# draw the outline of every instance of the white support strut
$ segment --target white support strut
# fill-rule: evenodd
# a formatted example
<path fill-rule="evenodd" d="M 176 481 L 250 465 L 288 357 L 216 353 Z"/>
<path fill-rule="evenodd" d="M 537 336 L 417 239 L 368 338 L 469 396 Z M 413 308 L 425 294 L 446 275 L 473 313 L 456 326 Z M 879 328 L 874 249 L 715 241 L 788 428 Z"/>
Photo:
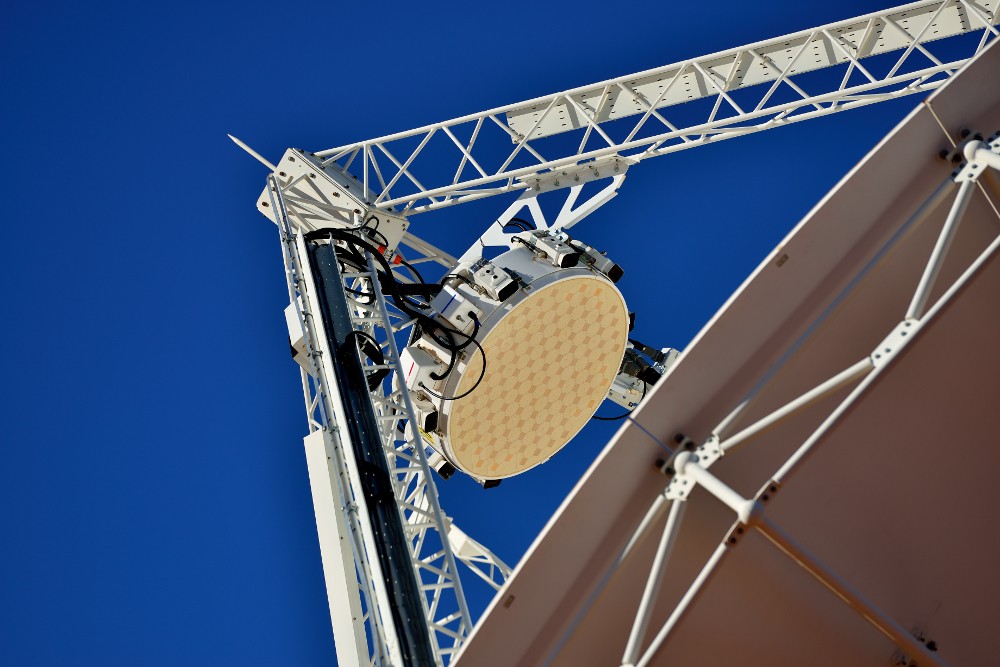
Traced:
<path fill-rule="evenodd" d="M 562 170 L 571 170 L 606 157 L 628 158 L 631 162 L 937 88 L 997 35 L 998 0 L 924 0 L 914 3 L 646 71 L 382 137 L 317 152 L 326 167 L 348 174 L 349 168 L 360 177 L 372 210 L 402 209 L 404 213 L 415 214 L 507 192 L 536 188 L 536 180 Z M 948 61 L 934 55 L 935 43 L 980 31 L 983 36 L 959 58 Z M 803 75 L 830 68 L 827 87 L 813 79 L 799 85 Z M 514 144 L 510 151 L 497 153 L 489 134 Z M 580 136 L 580 141 L 553 143 L 546 139 L 566 133 Z M 691 104 L 715 100 L 702 116 Z M 860 61 L 875 56 L 884 60 L 864 67 Z M 566 144 L 577 147 L 567 153 Z"/>
<path fill-rule="evenodd" d="M 650 571 L 646 592 L 640 601 L 622 665 L 650 666 L 728 552 L 736 548 L 747 529 L 754 529 L 896 645 L 904 659 L 939 667 L 949 664 L 933 647 L 871 602 L 865 595 L 811 552 L 767 514 L 767 506 L 788 479 L 819 446 L 828 433 L 881 376 L 892 371 L 893 363 L 905 348 L 919 340 L 925 327 L 948 307 L 1000 250 L 1000 236 L 996 236 L 927 308 L 934 283 L 980 176 L 988 168 L 1000 170 L 1000 132 L 987 142 L 972 140 L 963 147 L 967 162 L 931 194 L 902 227 L 902 231 L 923 223 L 953 189 L 945 185 L 961 184 L 924 267 L 905 316 L 866 357 L 733 435 L 719 436 L 730 427 L 762 387 L 758 384 L 700 447 L 684 437 L 678 441 L 684 446 L 660 466 L 671 478 L 664 495 L 677 505 L 685 503 L 694 487 L 700 487 L 735 513 L 736 522 L 641 656 L 637 659 L 648 617 L 648 592 L 659 586 L 670 536 L 666 532 Z M 754 497 L 746 498 L 709 470 L 726 450 L 735 450 L 802 408 L 853 384 L 853 389 L 839 402 Z M 859 274 L 864 276 L 881 262 L 900 236 L 899 231 Z M 859 284 L 855 278 L 835 302 Z M 676 528 L 668 521 L 667 532 Z M 775 368 L 765 375 L 773 378 Z"/>

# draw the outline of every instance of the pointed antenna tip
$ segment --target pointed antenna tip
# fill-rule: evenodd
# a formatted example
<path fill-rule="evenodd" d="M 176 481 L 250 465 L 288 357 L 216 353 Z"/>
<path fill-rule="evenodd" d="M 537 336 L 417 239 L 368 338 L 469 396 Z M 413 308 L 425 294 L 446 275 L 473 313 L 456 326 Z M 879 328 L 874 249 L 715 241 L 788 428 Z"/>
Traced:
<path fill-rule="evenodd" d="M 245 143 L 233 135 L 227 133 L 228 137 L 241 148 L 272 171 L 276 170 L 275 166 L 254 150 Z"/>

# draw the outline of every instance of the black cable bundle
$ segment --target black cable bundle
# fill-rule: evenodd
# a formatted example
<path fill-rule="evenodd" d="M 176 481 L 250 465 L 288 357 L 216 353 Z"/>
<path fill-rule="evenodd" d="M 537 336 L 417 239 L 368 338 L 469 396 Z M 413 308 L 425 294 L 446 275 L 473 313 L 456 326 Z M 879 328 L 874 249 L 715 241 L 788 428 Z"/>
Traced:
<path fill-rule="evenodd" d="M 503 228 L 512 227 L 518 228 L 522 231 L 531 231 L 537 229 L 535 225 L 524 219 L 515 217 L 504 224 Z"/>
<path fill-rule="evenodd" d="M 383 292 L 391 299 L 394 306 L 414 319 L 418 328 L 414 340 L 422 330 L 435 342 L 451 354 L 446 370 L 442 373 L 430 375 L 435 380 L 440 380 L 448 376 L 457 364 L 459 354 L 473 343 L 483 357 L 483 368 L 474 386 L 459 396 L 448 397 L 437 394 L 424 387 L 430 395 L 443 400 L 456 400 L 466 397 L 479 386 L 486 372 L 486 353 L 475 338 L 480 328 L 480 321 L 473 316 L 474 329 L 471 336 L 444 325 L 421 310 L 426 304 L 416 303 L 410 296 L 423 296 L 430 298 L 442 290 L 443 284 L 426 284 L 418 272 L 405 261 L 401 261 L 421 282 L 410 285 L 401 284 L 393 273 L 390 265 L 379 249 L 366 239 L 348 230 L 336 229 L 323 229 L 307 233 L 304 239 L 311 241 L 325 238 L 339 243 L 336 247 L 336 254 L 339 261 L 361 271 L 369 270 L 364 252 L 369 253 L 382 268 L 375 271 Z M 384 238 L 375 228 L 367 227 L 367 221 L 364 230 L 377 233 Z M 455 341 L 457 336 L 466 338 L 461 342 Z M 370 354 L 363 349 L 363 353 L 372 358 Z M 376 380 L 381 381 L 385 373 Z"/>

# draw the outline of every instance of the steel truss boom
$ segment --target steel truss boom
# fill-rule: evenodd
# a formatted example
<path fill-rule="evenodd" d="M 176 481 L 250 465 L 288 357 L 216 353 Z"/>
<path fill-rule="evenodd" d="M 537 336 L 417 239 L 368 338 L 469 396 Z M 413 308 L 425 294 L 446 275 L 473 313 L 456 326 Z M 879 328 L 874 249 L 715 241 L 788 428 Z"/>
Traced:
<path fill-rule="evenodd" d="M 359 178 L 372 209 L 399 209 L 412 215 L 506 192 L 538 188 L 544 174 L 615 156 L 640 160 L 937 88 L 997 35 L 999 0 L 925 0 L 899 7 L 551 95 L 316 153 L 325 167 Z"/>
<path fill-rule="evenodd" d="M 1000 0 L 924 0 L 912 4 L 408 131 L 313 153 L 289 151 L 277 167 L 238 142 L 274 172 L 257 206 L 279 226 L 290 299 L 308 358 L 301 374 L 309 425 L 306 448 L 339 661 L 345 664 L 400 664 L 406 654 L 399 638 L 410 626 L 395 610 L 385 568 L 375 553 L 371 514 L 342 398 L 305 236 L 316 229 L 362 229 L 372 214 L 381 211 L 382 230 L 397 229 L 399 236 L 385 245 L 407 266 L 427 262 L 451 268 L 456 260 L 409 233 L 408 216 L 495 195 L 518 192 L 522 194 L 469 252 L 504 243 L 504 223 L 526 206 L 538 228 L 568 228 L 614 196 L 629 166 L 646 159 L 939 87 L 997 35 Z M 495 555 L 456 528 L 441 509 L 407 390 L 388 378 L 367 389 L 383 450 L 406 549 L 395 562 L 410 560 L 430 643 L 425 651 L 441 666 L 460 650 L 473 628 L 456 565 L 461 561 L 497 590 L 511 572 Z M 382 360 L 359 359 L 366 373 L 395 372 L 400 363 L 395 335 L 414 323 L 382 295 L 373 255 L 366 253 L 367 267 L 350 267 L 330 289 L 343 290 L 350 312 L 348 325 L 379 348 Z M 689 480 L 711 491 L 712 479 L 704 469 L 720 456 L 816 398 L 878 370 L 865 359 L 761 423 L 730 435 L 721 424 L 715 439 L 702 445 L 702 463 L 683 466 Z M 648 664 L 672 627 L 665 627 L 644 651 L 649 608 L 660 582 L 657 574 L 650 579 L 622 664 Z M 534 198 L 542 192 L 569 188 L 565 207 L 549 225 Z M 658 562 L 667 563 L 684 496 L 665 494 L 677 509 L 663 537 Z M 924 316 L 928 287 L 915 295 L 906 320 L 919 325 Z M 577 199 L 585 183 L 611 178 L 612 183 L 577 206 Z M 739 516 L 781 545 L 785 537 L 748 514 Z M 755 505 L 718 487 L 713 493 L 751 511 Z M 406 282 L 403 269 L 394 265 L 387 272 Z M 996 145 L 981 153 L 995 162 Z M 928 273 L 924 281 L 932 285 L 937 273 Z M 911 655 L 920 652 L 900 641 Z"/>

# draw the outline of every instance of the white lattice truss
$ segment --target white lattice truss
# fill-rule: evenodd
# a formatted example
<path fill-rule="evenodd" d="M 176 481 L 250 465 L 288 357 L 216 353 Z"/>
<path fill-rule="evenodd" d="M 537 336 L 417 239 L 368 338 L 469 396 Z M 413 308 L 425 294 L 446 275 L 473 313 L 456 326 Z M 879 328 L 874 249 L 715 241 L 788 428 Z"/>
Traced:
<path fill-rule="evenodd" d="M 441 510 L 419 435 L 401 426 L 417 423 L 406 387 L 393 388 L 391 375 L 371 393 L 395 485 L 396 497 L 410 541 L 414 566 L 422 588 L 427 595 L 428 620 L 438 636 L 439 653 L 445 657 L 453 653 L 473 628 L 454 563 L 462 562 L 496 591 L 500 588 L 512 570 L 493 554 L 463 534 L 463 543 L 473 542 L 474 548 L 454 553 L 449 537 L 456 529 Z M 387 363 L 380 365 L 362 356 L 366 373 L 384 369 L 395 375 L 399 366 L 396 335 L 408 330 L 415 322 L 386 300 L 375 277 L 375 266 L 370 256 L 368 272 L 344 273 L 348 299 L 353 308 L 355 327 L 370 334 L 379 341 Z M 440 255 L 414 258 L 410 264 L 432 261 Z"/>
<path fill-rule="evenodd" d="M 683 437 L 661 467 L 669 480 L 585 603 L 576 612 L 543 664 L 550 664 L 618 570 L 665 511 L 668 515 L 622 657 L 621 667 L 647 667 L 652 664 L 703 589 L 750 529 L 759 533 L 900 648 L 894 664 L 915 664 L 948 667 L 942 657 L 897 621 L 869 601 L 865 594 L 828 567 L 769 516 L 766 506 L 826 435 L 881 376 L 892 371 L 892 362 L 909 345 L 920 338 L 922 328 L 934 319 L 989 262 L 1000 249 L 1000 235 L 993 239 L 933 304 L 929 302 L 941 269 L 981 174 L 987 169 L 1000 170 L 1000 132 L 986 143 L 975 139 L 964 149 L 968 161 L 932 193 L 833 302 L 847 298 L 863 276 L 873 273 L 907 232 L 922 224 L 953 196 L 950 208 L 909 304 L 900 304 L 905 315 L 871 354 L 734 434 L 731 427 L 767 387 L 789 357 L 780 360 L 701 444 Z M 736 519 L 676 607 L 651 639 L 646 641 L 654 604 L 661 586 L 691 492 L 699 486 L 731 509 Z M 786 462 L 762 485 L 755 497 L 745 498 L 708 470 L 722 456 L 731 455 L 783 420 L 789 419 L 820 400 L 848 387 L 852 388 Z M 797 349 L 828 315 L 826 311 L 790 349 Z M 671 449 L 658 440 L 660 447 Z"/>
<path fill-rule="evenodd" d="M 438 501 L 434 484 L 429 480 L 430 472 L 418 435 L 407 437 L 400 427 L 405 423 L 416 424 L 408 394 L 404 389 L 393 390 L 383 382 L 371 393 L 390 469 L 396 499 L 407 535 L 414 569 L 425 598 L 427 616 L 438 655 L 447 656 L 456 649 L 471 629 L 472 624 L 457 572 L 456 560 L 448 541 L 448 527 Z M 381 366 L 363 356 L 366 373 L 385 369 L 395 374 L 399 364 L 394 334 L 412 324 L 408 317 L 388 309 L 375 277 L 375 269 L 369 257 L 369 272 L 344 272 L 345 283 L 356 329 L 379 337 L 386 363 Z"/>
<path fill-rule="evenodd" d="M 635 74 L 403 132 L 317 152 L 325 166 L 359 178 L 372 209 L 399 209 L 411 215 L 511 191 L 560 187 L 558 180 L 583 170 L 612 172 L 615 160 L 626 159 L 629 163 L 937 88 L 997 34 L 998 0 L 928 0 Z"/>
<path fill-rule="evenodd" d="M 391 375 L 371 393 L 390 469 L 397 503 L 407 535 L 413 567 L 422 591 L 425 613 L 432 632 L 432 643 L 440 663 L 446 664 L 473 627 L 457 571 L 459 560 L 495 589 L 500 589 L 511 569 L 487 549 L 463 535 L 466 548 L 456 557 L 447 538 L 453 527 L 441 509 L 424 452 L 418 441 L 401 427 L 406 423 L 416 423 L 406 390 L 391 389 Z M 355 482 L 358 477 L 352 454 L 345 450 L 344 435 L 337 425 L 339 395 L 321 361 L 325 350 L 321 318 L 314 317 L 313 290 L 302 235 L 289 217 L 277 179 L 269 179 L 272 206 L 278 214 L 290 301 L 296 305 L 307 344 L 311 370 L 301 373 L 310 433 L 320 431 L 327 436 L 327 451 L 336 475 L 341 482 L 338 504 L 350 534 L 362 614 L 356 618 L 355 637 L 367 637 L 370 664 L 391 664 L 392 651 L 386 624 L 391 623 L 384 603 L 374 605 L 371 601 L 387 599 L 378 577 L 371 570 L 378 565 L 366 546 L 373 543 Z M 394 374 L 399 364 L 395 335 L 414 323 L 389 305 L 382 294 L 371 263 L 368 271 L 343 273 L 355 328 L 377 338 L 386 359 L 380 365 L 362 355 L 366 373 L 385 369 Z M 422 256 L 412 260 L 416 263 L 433 261 L 447 265 L 453 259 L 414 238 L 412 248 Z"/>

